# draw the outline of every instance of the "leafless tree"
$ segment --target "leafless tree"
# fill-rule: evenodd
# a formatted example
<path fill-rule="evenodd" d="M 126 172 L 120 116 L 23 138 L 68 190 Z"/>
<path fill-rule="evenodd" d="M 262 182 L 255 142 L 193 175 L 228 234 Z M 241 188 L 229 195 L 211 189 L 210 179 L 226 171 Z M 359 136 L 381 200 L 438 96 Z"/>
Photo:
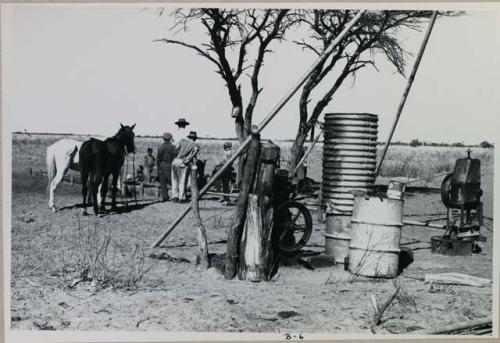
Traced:
<path fill-rule="evenodd" d="M 289 9 L 240 9 L 206 8 L 194 8 L 190 9 L 175 9 L 172 14 L 176 20 L 173 30 L 186 30 L 190 27 L 200 24 L 206 35 L 206 40 L 198 45 L 170 38 L 156 40 L 171 44 L 178 45 L 192 50 L 214 64 L 216 71 L 224 80 L 232 107 L 230 115 L 234 118 L 237 137 L 241 143 L 251 132 L 253 112 L 260 94 L 263 90 L 259 84 L 259 75 L 264 64 L 265 55 L 271 51 L 271 42 L 282 40 L 288 28 L 293 25 L 293 21 L 289 19 Z M 244 75 L 249 75 L 251 94 L 245 108 L 241 89 Z"/>
<path fill-rule="evenodd" d="M 358 23 L 325 61 L 317 66 L 303 87 L 299 103 L 299 126 L 292 149 L 290 167 L 291 171 L 300 160 L 302 148 L 309 132 L 314 132 L 314 128 L 321 113 L 332 100 L 335 93 L 349 76 L 355 76 L 358 71 L 367 66 L 376 67 L 374 56 L 382 53 L 396 69 L 398 73 L 404 76 L 406 58 L 410 54 L 404 50 L 400 33 L 401 29 L 419 30 L 432 14 L 432 11 L 401 11 L 376 11 L 366 12 Z M 308 28 L 309 34 L 307 38 L 295 42 L 305 50 L 311 51 L 316 55 L 321 55 L 355 15 L 357 11 L 343 10 L 302 10 L 295 13 L 295 20 Z M 312 102 L 312 94 L 321 84 L 323 93 L 316 96 L 316 100 Z M 335 75 L 333 81 L 326 77 L 330 75 Z M 454 15 L 447 12 L 440 15 Z"/>

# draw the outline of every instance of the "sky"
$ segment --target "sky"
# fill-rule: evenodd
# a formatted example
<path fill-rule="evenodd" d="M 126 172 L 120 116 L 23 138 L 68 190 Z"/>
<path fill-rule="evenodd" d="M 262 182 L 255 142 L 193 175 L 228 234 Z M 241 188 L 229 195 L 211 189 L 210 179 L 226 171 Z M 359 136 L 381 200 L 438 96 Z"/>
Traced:
<path fill-rule="evenodd" d="M 195 43 L 205 38 L 202 32 L 194 29 L 187 33 L 173 33 L 170 29 L 174 21 L 168 16 L 158 16 L 154 8 L 126 5 L 8 5 L 2 4 L 2 112 L 12 131 L 82 133 L 110 136 L 118 130 L 120 124 L 136 124 L 136 134 L 156 135 L 173 130 L 176 119 L 182 117 L 191 122 L 190 128 L 203 137 L 235 137 L 234 123 L 229 117 L 231 108 L 225 86 L 211 63 L 185 48 L 152 41 L 159 38 L 173 37 Z M 464 16 L 440 19 L 436 23 L 393 140 L 409 141 L 414 138 L 424 141 L 476 144 L 484 140 L 495 142 L 497 135 L 497 117 L 500 106 L 498 57 L 500 50 L 499 11 L 469 11 Z M 355 80 L 347 80 L 324 112 L 367 112 L 379 115 L 379 141 L 385 141 L 407 81 L 382 58 L 377 57 L 378 71 L 367 67 L 358 73 Z M 315 61 L 313 54 L 302 51 L 291 42 L 300 32 L 292 32 L 287 42 L 273 46 L 274 53 L 267 55 L 260 82 L 263 89 L 254 113 L 254 123 L 259 123 Z M 296 95 L 263 131 L 263 137 L 278 139 L 294 138 L 298 123 L 298 95 Z M 405 48 L 416 55 L 425 31 L 403 33 Z M 407 62 L 409 73 L 415 57 L 410 57 Z M 246 79 L 242 91 L 248 95 L 248 84 Z"/>

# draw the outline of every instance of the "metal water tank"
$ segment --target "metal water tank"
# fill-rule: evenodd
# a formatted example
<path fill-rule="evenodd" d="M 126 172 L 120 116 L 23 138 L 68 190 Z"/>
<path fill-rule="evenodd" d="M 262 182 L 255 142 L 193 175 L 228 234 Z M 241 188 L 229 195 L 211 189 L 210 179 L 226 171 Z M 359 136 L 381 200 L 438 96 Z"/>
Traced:
<path fill-rule="evenodd" d="M 322 197 L 327 209 L 325 240 L 325 251 L 327 255 L 333 256 L 338 263 L 342 263 L 349 253 L 350 237 L 350 222 L 353 208 L 354 192 L 359 191 L 365 192 L 374 186 L 375 177 L 377 146 L 378 116 L 373 114 L 363 113 L 327 113 L 324 117 L 323 178 L 322 189 Z"/>

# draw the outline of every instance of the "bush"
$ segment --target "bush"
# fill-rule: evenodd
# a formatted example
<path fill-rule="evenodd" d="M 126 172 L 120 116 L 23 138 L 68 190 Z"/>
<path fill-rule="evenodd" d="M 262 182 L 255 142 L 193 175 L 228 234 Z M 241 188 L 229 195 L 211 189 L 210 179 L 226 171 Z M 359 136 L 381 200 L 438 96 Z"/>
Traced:
<path fill-rule="evenodd" d="M 417 139 L 412 139 L 410 143 L 408 144 L 412 147 L 415 147 L 422 146 L 423 143 L 421 142 Z"/>
<path fill-rule="evenodd" d="M 131 246 L 123 244 L 113 237 L 113 233 L 97 225 L 84 227 L 79 222 L 74 232 L 59 235 L 56 240 L 63 249 L 55 249 L 49 254 L 52 267 L 52 273 L 59 276 L 64 284 L 69 284 L 70 288 L 80 282 L 93 282 L 101 289 L 109 286 L 115 289 L 123 288 L 127 289 L 135 288 L 142 279 L 157 266 L 158 262 L 149 260 L 147 245 L 145 241 L 139 241 Z"/>
<path fill-rule="evenodd" d="M 493 144 L 488 142 L 489 141 L 484 141 L 482 142 L 478 145 L 482 148 L 493 148 L 494 146 Z"/>

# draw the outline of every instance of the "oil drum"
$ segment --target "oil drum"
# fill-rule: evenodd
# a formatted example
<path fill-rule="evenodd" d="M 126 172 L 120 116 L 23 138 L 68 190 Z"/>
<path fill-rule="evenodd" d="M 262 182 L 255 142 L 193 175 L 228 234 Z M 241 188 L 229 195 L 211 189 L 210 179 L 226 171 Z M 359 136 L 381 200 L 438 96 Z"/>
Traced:
<path fill-rule="evenodd" d="M 372 277 L 393 278 L 397 276 L 399 264 L 400 244 L 403 210 L 403 200 L 378 197 L 373 197 L 357 196 L 354 200 L 354 205 L 351 223 L 352 227 L 351 234 L 351 240 L 349 252 L 349 270 L 352 274 Z"/>

